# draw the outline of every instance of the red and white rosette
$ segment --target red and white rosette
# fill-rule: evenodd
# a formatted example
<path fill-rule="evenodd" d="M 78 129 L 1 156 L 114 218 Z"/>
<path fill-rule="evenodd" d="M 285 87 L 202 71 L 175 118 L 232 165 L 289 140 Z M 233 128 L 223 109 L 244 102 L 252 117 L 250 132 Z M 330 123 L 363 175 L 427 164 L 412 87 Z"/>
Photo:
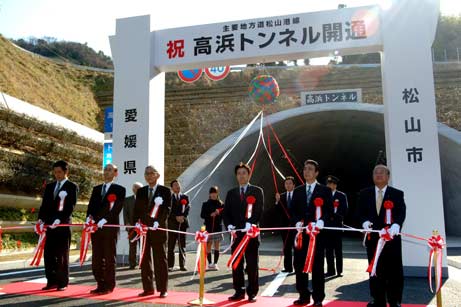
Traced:
<path fill-rule="evenodd" d="M 258 237 L 260 233 L 260 232 L 259 228 L 255 225 L 253 224 L 250 228 L 246 233 L 246 234 L 237 247 L 229 259 L 227 263 L 227 267 L 231 267 L 235 270 L 238 266 L 243 256 L 248 245 L 250 239 L 253 239 Z"/>
<path fill-rule="evenodd" d="M 315 219 L 317 220 L 321 219 L 322 215 L 322 207 L 324 203 L 323 199 L 319 197 L 318 197 L 314 199 L 314 203 L 316 210 L 315 215 Z"/>
<path fill-rule="evenodd" d="M 135 228 L 132 229 L 135 231 L 136 235 L 130 242 L 134 242 L 138 240 L 140 241 L 140 256 L 139 265 L 141 268 L 141 264 L 143 260 L 145 250 L 146 242 L 146 238 L 148 227 L 140 222 L 139 220 L 139 222 L 136 223 Z"/>
<path fill-rule="evenodd" d="M 110 207 L 109 210 L 112 210 L 113 207 L 117 198 L 115 194 L 109 194 L 107 197 L 107 199 L 109 202 Z"/>
<path fill-rule="evenodd" d="M 309 243 L 308 251 L 307 252 L 305 264 L 303 269 L 303 273 L 311 273 L 312 271 L 314 260 L 316 244 L 316 238 L 317 234 L 321 231 L 319 231 L 318 227 L 312 227 L 312 224 L 309 224 L 306 228 L 306 234 L 308 234 L 310 238 Z M 323 205 L 323 201 L 322 199 L 322 203 Z M 316 198 L 319 199 L 321 198 Z"/>
<path fill-rule="evenodd" d="M 155 219 L 156 218 L 157 218 L 159 212 L 159 208 L 163 203 L 163 198 L 159 196 L 154 199 L 154 204 L 155 204 L 150 213 L 150 217 Z"/>
<path fill-rule="evenodd" d="M 188 204 L 188 200 L 184 198 L 180 200 L 180 202 L 182 206 L 182 214 L 186 213 L 185 212 L 185 209 Z"/>
<path fill-rule="evenodd" d="M 435 256 L 436 258 L 436 267 L 434 268 L 435 272 L 435 276 L 436 292 L 437 294 L 439 292 L 442 286 L 442 260 L 443 256 L 442 249 L 446 246 L 444 239 L 439 235 L 433 235 L 427 242 L 430 249 L 429 261 L 428 268 L 428 276 L 430 289 L 433 294 L 432 279 L 432 265 Z"/>
<path fill-rule="evenodd" d="M 392 238 L 389 232 L 389 227 L 385 227 L 379 232 L 380 238 L 378 241 L 374 256 L 368 267 L 366 271 L 370 273 L 370 277 L 376 276 L 376 271 L 380 255 L 384 247 L 386 242 L 387 242 L 393 239 Z"/>
<path fill-rule="evenodd" d="M 197 248 L 195 265 L 194 272 L 192 277 L 196 276 L 196 272 L 200 272 L 200 265 L 201 257 L 205 257 L 206 258 L 207 253 L 206 249 L 206 245 L 208 240 L 209 233 L 205 230 L 200 230 L 202 231 L 196 231 L 195 238 L 196 243 L 197 241 Z"/>
<path fill-rule="evenodd" d="M 35 249 L 34 250 L 34 255 L 31 263 L 29 264 L 32 266 L 39 266 L 42 256 L 43 256 L 46 239 L 46 227 L 42 224 L 44 223 L 36 223 L 34 227 L 35 232 L 39 235 L 39 237 L 37 245 Z"/>
<path fill-rule="evenodd" d="M 334 211 L 334 213 L 337 213 L 337 210 L 340 204 L 339 200 L 337 199 L 335 199 L 333 203 Z"/>
<path fill-rule="evenodd" d="M 60 191 L 58 195 L 60 199 L 58 207 L 58 211 L 63 211 L 64 207 L 64 202 L 67 195 L 67 192 L 65 191 Z"/>
<path fill-rule="evenodd" d="M 256 201 L 256 198 L 254 196 L 250 195 L 251 196 L 247 196 L 246 200 L 247 204 L 246 215 L 246 219 L 250 219 L 252 215 L 253 207 Z"/>
<path fill-rule="evenodd" d="M 383 205 L 386 210 L 385 223 L 389 225 L 393 223 L 392 212 L 393 207 L 394 209 L 394 205 L 392 201 L 390 200 L 386 200 Z"/>
<path fill-rule="evenodd" d="M 80 253 L 80 265 L 82 266 L 85 261 L 86 261 L 86 257 L 89 245 L 91 241 L 91 234 L 97 231 L 97 225 L 94 220 L 91 217 L 90 220 L 84 224 L 82 232 L 81 240 Z"/>

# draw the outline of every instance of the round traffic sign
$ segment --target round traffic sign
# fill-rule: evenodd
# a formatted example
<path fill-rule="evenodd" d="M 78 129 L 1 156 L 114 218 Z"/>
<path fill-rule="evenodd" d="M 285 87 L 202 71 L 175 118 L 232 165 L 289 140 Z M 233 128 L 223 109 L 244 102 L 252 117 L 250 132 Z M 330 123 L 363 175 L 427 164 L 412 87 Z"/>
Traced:
<path fill-rule="evenodd" d="M 178 71 L 178 75 L 181 80 L 185 82 L 190 83 L 194 82 L 200 78 L 202 74 L 203 70 L 204 69 L 189 69 L 191 70 L 186 70 Z"/>
<path fill-rule="evenodd" d="M 205 73 L 209 79 L 216 81 L 224 79 L 229 74 L 230 70 L 230 66 L 221 66 L 217 67 L 205 68 Z"/>

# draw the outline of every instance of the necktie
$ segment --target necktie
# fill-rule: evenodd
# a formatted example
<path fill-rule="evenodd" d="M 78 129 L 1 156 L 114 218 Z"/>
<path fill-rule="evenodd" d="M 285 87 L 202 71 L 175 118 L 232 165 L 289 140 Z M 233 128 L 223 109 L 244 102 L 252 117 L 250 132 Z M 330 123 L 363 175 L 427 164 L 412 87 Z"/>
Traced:
<path fill-rule="evenodd" d="M 245 200 L 244 199 L 244 187 L 241 187 L 240 198 L 241 201 Z"/>
<path fill-rule="evenodd" d="M 56 196 L 57 196 L 60 189 L 61 183 L 59 182 L 58 181 L 54 192 L 54 198 L 56 198 Z"/>
<path fill-rule="evenodd" d="M 291 202 L 292 198 L 291 196 L 291 192 L 288 193 L 287 202 L 288 208 L 292 207 L 291 206 Z"/>
<path fill-rule="evenodd" d="M 103 184 L 101 192 L 101 195 L 103 198 L 106 193 L 106 184 Z"/>
<path fill-rule="evenodd" d="M 311 185 L 308 186 L 307 197 L 307 204 L 309 204 L 311 199 L 312 194 L 311 189 Z"/>
<path fill-rule="evenodd" d="M 153 195 L 153 188 L 149 188 L 149 192 L 148 196 L 149 202 L 151 202 Z"/>
<path fill-rule="evenodd" d="M 381 207 L 383 200 L 383 192 L 384 191 L 380 190 L 379 189 L 378 194 L 376 201 L 376 210 L 378 215 L 379 215 Z"/>

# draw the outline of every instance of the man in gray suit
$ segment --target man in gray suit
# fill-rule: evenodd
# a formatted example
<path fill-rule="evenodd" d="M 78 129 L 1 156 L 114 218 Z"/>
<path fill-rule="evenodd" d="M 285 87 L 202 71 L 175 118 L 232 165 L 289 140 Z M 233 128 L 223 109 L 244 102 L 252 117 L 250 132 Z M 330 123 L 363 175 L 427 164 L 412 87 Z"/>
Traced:
<path fill-rule="evenodd" d="M 136 194 L 138 189 L 143 186 L 141 182 L 135 182 L 132 187 L 133 195 L 129 197 L 125 198 L 123 213 L 124 222 L 126 226 L 134 226 L 136 222 L 134 219 L 134 206 L 136 198 Z M 129 268 L 134 270 L 136 266 L 136 262 L 137 246 L 139 241 L 131 242 L 131 239 L 135 236 L 133 236 L 132 228 L 127 230 L 129 234 L 128 236 L 129 244 Z"/>

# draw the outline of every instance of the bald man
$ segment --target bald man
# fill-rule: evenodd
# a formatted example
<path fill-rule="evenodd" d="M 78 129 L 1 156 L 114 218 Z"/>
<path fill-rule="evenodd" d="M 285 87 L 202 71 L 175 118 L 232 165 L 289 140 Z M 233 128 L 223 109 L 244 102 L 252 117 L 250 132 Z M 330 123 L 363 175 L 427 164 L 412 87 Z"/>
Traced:
<path fill-rule="evenodd" d="M 136 222 L 134 219 L 134 207 L 136 199 L 136 194 L 139 188 L 143 186 L 141 182 L 135 182 L 132 186 L 133 195 L 128 197 L 125 199 L 123 211 L 124 223 L 127 226 L 134 226 Z M 129 244 L 129 269 L 135 269 L 136 265 L 136 257 L 138 241 L 131 242 L 131 239 L 134 237 L 132 229 L 127 229 L 129 234 L 128 238 Z"/>
<path fill-rule="evenodd" d="M 100 295 L 107 294 L 113 292 L 115 285 L 116 249 L 117 237 L 119 229 L 117 228 L 104 227 L 105 224 L 119 224 L 119 215 L 123 207 L 126 191 L 124 187 L 113 182 L 114 178 L 118 175 L 118 168 L 113 164 L 107 164 L 103 171 L 104 183 L 94 187 L 89 202 L 87 212 L 87 223 L 91 218 L 97 224 L 98 228 L 96 232 L 92 234 L 91 238 L 92 244 L 92 266 L 93 274 L 97 282 L 97 288 L 90 291 L 91 294 Z M 114 197 L 115 201 L 109 201 Z"/>

